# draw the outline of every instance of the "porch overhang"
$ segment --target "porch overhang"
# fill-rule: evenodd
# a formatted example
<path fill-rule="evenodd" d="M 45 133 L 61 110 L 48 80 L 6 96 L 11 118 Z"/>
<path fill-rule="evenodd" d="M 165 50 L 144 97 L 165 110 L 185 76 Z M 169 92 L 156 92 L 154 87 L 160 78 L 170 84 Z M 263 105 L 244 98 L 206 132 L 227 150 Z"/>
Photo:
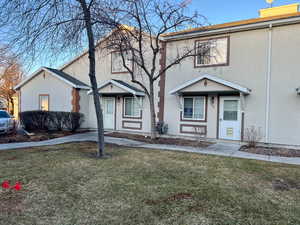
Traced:
<path fill-rule="evenodd" d="M 185 95 L 206 94 L 238 94 L 247 95 L 251 93 L 251 89 L 247 88 L 235 83 L 210 75 L 204 75 L 195 79 L 188 81 L 177 87 L 169 92 L 169 94 L 174 95 Z"/>
<path fill-rule="evenodd" d="M 145 93 L 137 88 L 123 81 L 119 80 L 112 79 L 107 81 L 106 81 L 98 86 L 98 92 L 103 95 L 126 95 L 141 96 L 145 96 Z M 92 90 L 88 91 L 89 96 L 91 93 L 92 95 Z"/>

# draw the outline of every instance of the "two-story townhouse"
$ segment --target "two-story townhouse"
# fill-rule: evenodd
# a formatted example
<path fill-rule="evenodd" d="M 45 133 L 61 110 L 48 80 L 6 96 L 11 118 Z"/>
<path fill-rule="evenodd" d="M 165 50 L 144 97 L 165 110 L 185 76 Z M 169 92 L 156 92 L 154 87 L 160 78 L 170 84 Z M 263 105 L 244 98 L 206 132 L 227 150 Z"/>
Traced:
<path fill-rule="evenodd" d="M 297 88 L 300 84 L 298 57 L 300 50 L 300 15 L 297 4 L 285 6 L 261 10 L 259 18 L 186 30 L 168 34 L 164 36 L 165 50 L 158 63 L 163 67 L 164 61 L 175 56 L 182 47 L 189 46 L 196 46 L 197 52 L 197 57 L 187 58 L 179 65 L 171 69 L 157 82 L 155 98 L 159 120 L 169 125 L 168 135 L 186 137 L 202 134 L 204 138 L 244 141 L 246 129 L 252 126 L 262 130 L 263 142 L 290 145 L 300 145 L 300 139 L 297 131 L 300 127 L 300 97 Z M 88 56 L 86 51 L 59 69 L 43 68 L 27 78 L 16 87 L 20 92 L 20 111 L 34 110 L 75 111 L 82 112 L 86 119 L 83 126 L 89 128 L 95 128 L 96 122 L 92 97 L 89 93 L 88 62 Z M 149 103 L 141 88 L 130 82 L 130 77 L 122 66 L 118 52 L 104 51 L 97 51 L 97 76 L 103 109 L 105 129 L 127 132 L 135 132 L 150 133 L 150 124 Z"/>
<path fill-rule="evenodd" d="M 169 126 L 169 135 L 190 135 L 202 133 L 204 137 L 215 139 L 236 140 L 244 140 L 246 128 L 254 127 L 261 132 L 262 142 L 291 145 L 300 145 L 300 137 L 299 133 L 300 123 L 300 97 L 296 89 L 300 83 L 299 64 L 300 40 L 300 14 L 298 10 L 298 4 L 260 10 L 260 18 L 216 25 L 204 28 L 186 30 L 166 35 L 165 40 L 167 44 L 167 58 L 177 53 L 175 49 L 181 46 L 192 45 L 201 46 L 197 57 L 185 61 L 168 71 L 165 77 L 165 92 L 163 99 L 165 105 L 164 120 Z M 211 50 L 201 53 L 203 46 Z"/>
<path fill-rule="evenodd" d="M 81 128 L 95 129 L 97 125 L 93 97 L 90 91 L 89 80 L 89 65 L 88 52 L 86 51 L 81 54 L 62 66 L 58 69 L 43 67 L 22 81 L 16 88 L 19 92 L 20 96 L 20 111 L 39 110 L 66 111 L 81 112 L 84 116 L 84 122 Z M 103 113 L 104 125 L 105 130 L 111 130 L 149 133 L 151 129 L 150 118 L 150 105 L 149 101 L 141 87 L 131 82 L 131 77 L 122 63 L 122 59 L 120 53 L 106 48 L 106 37 L 97 44 L 96 53 L 96 75 Z M 137 79 L 147 86 L 148 79 L 142 76 L 144 75 L 128 58 L 127 63 L 138 74 Z M 157 82 L 154 88 L 155 96 L 155 103 L 158 102 L 159 87 Z M 157 112 L 159 104 L 155 104 Z M 160 64 L 159 57 L 156 63 Z"/>

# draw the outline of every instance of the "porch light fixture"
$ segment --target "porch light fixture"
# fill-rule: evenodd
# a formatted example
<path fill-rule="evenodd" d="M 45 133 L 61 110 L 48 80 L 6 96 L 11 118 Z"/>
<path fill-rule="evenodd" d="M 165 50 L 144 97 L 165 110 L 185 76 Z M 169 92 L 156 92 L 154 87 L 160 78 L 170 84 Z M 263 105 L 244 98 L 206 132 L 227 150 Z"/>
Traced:
<path fill-rule="evenodd" d="M 214 105 L 215 99 L 214 95 L 213 97 L 212 95 L 210 99 L 211 100 L 211 104 Z"/>

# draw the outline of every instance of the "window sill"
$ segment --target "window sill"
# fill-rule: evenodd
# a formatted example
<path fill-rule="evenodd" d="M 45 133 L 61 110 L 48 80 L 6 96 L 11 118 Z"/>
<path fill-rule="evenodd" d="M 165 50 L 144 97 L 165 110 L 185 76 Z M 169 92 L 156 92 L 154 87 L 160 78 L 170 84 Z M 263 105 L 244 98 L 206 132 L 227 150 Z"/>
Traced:
<path fill-rule="evenodd" d="M 202 65 L 194 65 L 194 68 L 198 68 L 213 67 L 218 67 L 225 66 L 229 66 L 229 63 L 223 63 L 221 64 L 216 64 Z"/>

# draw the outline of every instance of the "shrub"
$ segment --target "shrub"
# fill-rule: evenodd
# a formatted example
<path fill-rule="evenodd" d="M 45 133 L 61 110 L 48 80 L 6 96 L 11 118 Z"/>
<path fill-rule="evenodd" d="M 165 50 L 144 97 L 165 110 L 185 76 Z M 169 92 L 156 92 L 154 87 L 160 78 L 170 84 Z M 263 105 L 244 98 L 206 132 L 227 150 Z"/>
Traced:
<path fill-rule="evenodd" d="M 262 135 L 261 128 L 257 128 L 254 126 L 252 126 L 248 128 L 245 131 L 245 140 L 248 144 L 248 147 L 254 148 L 256 147 L 258 142 L 261 141 L 262 137 Z"/>
<path fill-rule="evenodd" d="M 20 113 L 20 121 L 26 130 L 32 131 L 35 130 L 54 130 L 59 131 L 64 130 L 68 130 L 73 132 L 80 128 L 81 125 L 83 121 L 83 114 L 75 112 L 48 111 L 26 111 Z"/>
<path fill-rule="evenodd" d="M 77 130 L 81 125 L 83 121 L 83 117 L 82 114 L 78 113 L 70 113 L 66 115 L 67 117 L 64 122 L 66 129 L 71 131 L 73 132 Z"/>

